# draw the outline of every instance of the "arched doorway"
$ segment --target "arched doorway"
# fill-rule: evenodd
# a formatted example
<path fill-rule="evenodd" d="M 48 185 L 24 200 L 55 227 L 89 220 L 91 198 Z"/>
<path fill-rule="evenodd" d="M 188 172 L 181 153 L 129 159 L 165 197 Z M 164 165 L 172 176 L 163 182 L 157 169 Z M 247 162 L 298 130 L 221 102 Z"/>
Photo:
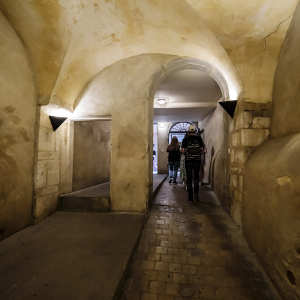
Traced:
<path fill-rule="evenodd" d="M 179 142 L 181 143 L 183 139 L 184 138 L 187 131 L 188 131 L 188 127 L 191 125 L 195 126 L 197 130 L 198 130 L 196 125 L 194 123 L 190 122 L 175 122 L 172 126 L 169 131 L 169 143 L 170 143 L 173 136 L 176 136 Z"/>

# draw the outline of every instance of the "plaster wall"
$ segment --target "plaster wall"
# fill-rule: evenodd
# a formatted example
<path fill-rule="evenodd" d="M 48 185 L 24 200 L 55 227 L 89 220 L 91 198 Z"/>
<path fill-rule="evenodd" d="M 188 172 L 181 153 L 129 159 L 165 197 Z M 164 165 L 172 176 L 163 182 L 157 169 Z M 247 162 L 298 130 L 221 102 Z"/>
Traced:
<path fill-rule="evenodd" d="M 36 147 L 36 153 L 34 177 L 34 187 L 35 195 L 33 205 L 33 217 L 35 223 L 39 223 L 57 210 L 57 203 L 58 195 L 70 192 L 72 191 L 73 157 L 74 129 L 74 122 L 68 119 L 54 132 L 49 117 L 52 111 L 50 107 L 42 106 L 39 110 L 39 118 L 37 124 L 37 137 L 38 141 Z"/>
<path fill-rule="evenodd" d="M 207 153 L 205 159 L 206 163 L 204 169 L 204 182 L 209 182 L 223 206 L 228 212 L 230 208 L 227 197 L 228 181 L 229 181 L 228 174 L 228 169 L 229 157 L 227 143 L 229 128 L 229 116 L 225 115 L 223 108 L 219 104 L 215 110 L 200 123 L 200 129 L 204 130 L 203 135 L 203 140 L 207 148 Z"/>
<path fill-rule="evenodd" d="M 300 6 L 298 5 L 291 23 L 282 48 L 275 76 L 273 95 L 273 103 L 271 115 L 271 137 L 257 149 L 246 164 L 244 184 L 244 190 L 246 195 L 243 207 L 243 216 L 245 232 L 249 240 L 251 247 L 265 267 L 279 291 L 283 299 L 300 299 L 300 223 L 299 219 L 300 211 L 300 177 L 299 173 L 300 133 L 300 109 L 299 102 L 300 92 L 299 88 L 300 84 L 299 74 L 300 70 L 300 56 L 299 52 L 300 38 Z"/>
<path fill-rule="evenodd" d="M 22 42 L 13 28 L 4 16 L 0 10 L 0 39 L 1 43 L 0 52 L 0 155 L 0 240 L 27 226 L 32 224 L 32 201 L 33 171 L 36 110 L 36 90 L 35 77 L 30 59 Z"/>
<path fill-rule="evenodd" d="M 119 60 L 144 53 L 164 53 L 198 58 L 209 62 L 220 70 L 227 79 L 232 100 L 236 100 L 244 87 L 244 98 L 254 102 L 271 102 L 274 74 L 281 46 L 298 0 L 271 0 L 237 1 L 233 0 L 184 0 L 180 1 L 116 0 L 112 1 L 100 0 L 52 0 L 46 1 L 0 0 L 0 6 L 24 42 L 32 60 L 37 76 L 40 104 L 51 103 L 66 107 L 72 111 L 75 100 L 86 84 L 100 71 Z"/>
<path fill-rule="evenodd" d="M 283 3 L 281 0 L 261 0 L 243 1 L 219 0 L 186 0 L 201 16 L 206 24 L 212 31 L 225 49 L 235 66 L 243 83 L 243 97 L 248 101 L 252 101 L 257 103 L 268 102 L 272 101 L 272 94 L 274 77 L 277 63 L 283 41 L 294 12 L 299 0 L 288 0 Z"/>
<path fill-rule="evenodd" d="M 164 0 L 166 1 L 132 0 L 66 0 L 28 1 L 18 0 L 12 1 L 0 0 L 0 7 L 9 18 L 24 41 L 32 59 L 37 75 L 40 103 L 48 103 L 51 94 L 51 103 L 72 109 L 75 102 L 82 90 L 93 77 L 108 66 L 120 60 L 145 53 L 162 53 L 197 58 L 208 62 L 220 70 L 228 82 L 232 97 L 241 92 L 241 84 L 237 73 L 226 52 L 211 31 L 201 19 L 201 15 L 197 12 L 185 1 Z"/>
<path fill-rule="evenodd" d="M 158 122 L 158 149 L 157 153 L 158 167 L 158 174 L 168 174 L 168 167 L 167 162 L 168 154 L 166 151 L 168 147 L 169 141 L 169 131 L 173 123 L 174 122 Z M 163 128 L 162 124 L 164 124 Z"/>
<path fill-rule="evenodd" d="M 129 0 L 117 0 L 107 2 L 103 0 L 86 1 L 82 15 L 74 32 L 52 95 L 51 101 L 55 101 L 55 96 L 73 105 L 79 94 L 90 79 L 106 67 L 120 60 L 145 53 L 161 53 L 198 58 L 211 64 L 221 71 L 228 83 L 232 97 L 236 97 L 241 91 L 240 81 L 236 71 L 230 59 L 218 41 L 202 20 L 200 15 L 195 12 L 185 1 L 175 1 L 171 0 L 155 1 L 141 0 L 137 1 Z"/>
<path fill-rule="evenodd" d="M 93 186 L 110 181 L 111 155 L 111 121 L 76 121 L 74 124 L 74 144 L 73 167 L 73 187 L 72 191 L 76 191 L 85 188 Z"/>
<path fill-rule="evenodd" d="M 33 1 L 13 0 L 15 1 L 0 0 L 0 9 L 4 12 L 22 40 L 27 50 L 32 61 L 36 76 L 38 91 L 38 100 L 39 104 L 46 104 L 48 103 L 67 50 L 69 45 L 73 30 L 75 29 L 76 25 L 82 14 L 86 0 L 60 0 L 38 1 Z M 60 100 L 56 98 L 55 102 L 59 104 Z"/>

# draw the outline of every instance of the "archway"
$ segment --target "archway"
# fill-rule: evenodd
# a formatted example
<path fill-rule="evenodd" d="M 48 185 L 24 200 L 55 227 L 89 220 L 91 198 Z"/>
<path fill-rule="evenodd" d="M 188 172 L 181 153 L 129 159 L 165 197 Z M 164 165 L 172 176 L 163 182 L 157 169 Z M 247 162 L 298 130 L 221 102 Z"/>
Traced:
<path fill-rule="evenodd" d="M 167 159 L 166 148 L 172 136 L 176 134 L 181 142 L 189 125 L 192 124 L 197 128 L 199 127 L 199 122 L 205 118 L 216 109 L 218 101 L 225 101 L 229 100 L 229 92 L 227 83 L 220 71 L 210 64 L 204 61 L 193 58 L 178 58 L 163 66 L 153 77 L 152 85 L 150 91 L 150 96 L 153 100 L 154 114 L 154 123 L 164 123 L 165 127 L 161 128 L 157 126 L 158 132 L 161 136 L 158 140 L 159 145 L 156 151 L 157 157 L 157 169 L 158 173 L 168 173 L 166 163 Z"/>
<path fill-rule="evenodd" d="M 99 73 L 87 86 L 78 99 L 76 108 L 73 115 L 77 117 L 86 117 L 93 118 L 107 116 L 111 116 L 112 122 L 112 156 L 111 175 L 111 211 L 144 211 L 147 206 L 147 200 L 151 200 L 153 169 L 153 130 L 154 112 L 153 108 L 155 93 L 159 84 L 166 78 L 174 72 L 184 70 L 200 71 L 210 77 L 214 76 L 218 79 L 214 82 L 220 89 L 220 99 L 229 100 L 227 84 L 221 73 L 209 64 L 196 59 L 184 58 L 162 54 L 144 55 L 132 57 L 114 64 Z M 165 122 L 166 137 L 163 141 L 168 145 L 168 135 L 170 127 L 174 122 Z M 165 152 L 167 147 L 163 146 L 158 152 Z M 185 121 L 192 122 L 196 120 L 185 118 Z M 166 158 L 163 162 L 167 170 Z M 216 99 L 214 107 L 218 105 Z M 128 74 L 135 74 L 129 77 Z"/>
<path fill-rule="evenodd" d="M 170 143 L 173 136 L 176 136 L 179 142 L 181 143 L 187 131 L 189 126 L 192 125 L 196 127 L 198 133 L 198 129 L 197 127 L 194 123 L 190 122 L 175 122 L 172 126 L 169 131 L 169 143 Z"/>

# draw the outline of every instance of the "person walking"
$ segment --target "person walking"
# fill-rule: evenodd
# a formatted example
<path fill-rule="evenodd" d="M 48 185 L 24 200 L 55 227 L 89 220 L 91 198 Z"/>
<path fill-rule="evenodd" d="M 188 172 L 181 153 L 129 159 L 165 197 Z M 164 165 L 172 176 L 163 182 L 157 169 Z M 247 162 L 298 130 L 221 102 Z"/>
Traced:
<path fill-rule="evenodd" d="M 203 150 L 204 145 L 201 137 L 195 135 L 196 131 L 196 127 L 192 125 L 188 127 L 189 136 L 183 139 L 181 152 L 185 154 L 185 164 L 187 176 L 187 180 L 188 198 L 189 202 L 193 202 L 193 188 L 192 184 L 193 178 L 193 170 L 194 172 L 194 197 L 197 201 L 198 197 L 199 187 L 199 174 L 200 168 L 201 154 Z"/>
<path fill-rule="evenodd" d="M 187 185 L 186 183 L 187 179 L 186 175 L 185 160 L 185 156 L 182 152 L 180 162 L 180 176 L 183 182 L 183 187 L 186 191 L 187 189 Z M 188 132 L 186 132 L 185 137 L 185 138 L 189 136 Z"/>
<path fill-rule="evenodd" d="M 167 148 L 168 156 L 168 161 L 170 172 L 170 178 L 172 173 L 172 177 L 169 181 L 169 183 L 170 183 L 177 184 L 176 178 L 177 180 L 177 174 L 180 163 L 180 153 L 181 155 L 180 149 L 180 145 L 176 136 L 173 136 L 171 142 Z"/>

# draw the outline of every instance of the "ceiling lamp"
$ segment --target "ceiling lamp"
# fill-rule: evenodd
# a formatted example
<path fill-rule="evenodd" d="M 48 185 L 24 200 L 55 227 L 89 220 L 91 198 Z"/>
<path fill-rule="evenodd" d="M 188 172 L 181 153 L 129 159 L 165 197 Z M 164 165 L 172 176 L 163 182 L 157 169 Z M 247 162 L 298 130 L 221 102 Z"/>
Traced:
<path fill-rule="evenodd" d="M 165 99 L 159 98 L 161 99 L 157 99 L 158 104 L 163 105 L 168 101 Z"/>

